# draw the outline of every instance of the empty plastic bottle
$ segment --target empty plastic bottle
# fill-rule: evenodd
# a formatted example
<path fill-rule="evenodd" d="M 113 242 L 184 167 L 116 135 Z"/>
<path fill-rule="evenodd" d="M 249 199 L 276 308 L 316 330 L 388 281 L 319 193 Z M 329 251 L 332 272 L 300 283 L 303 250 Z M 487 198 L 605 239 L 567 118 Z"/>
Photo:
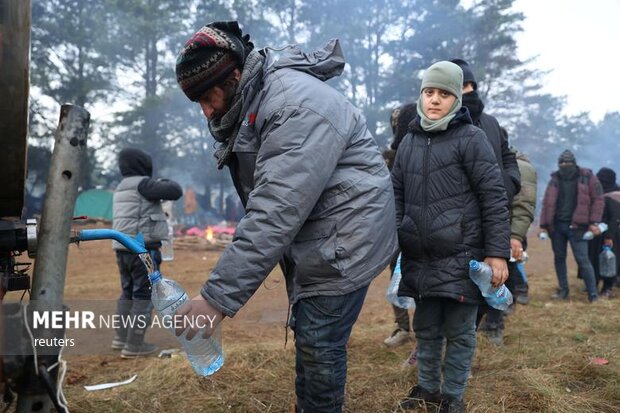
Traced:
<path fill-rule="evenodd" d="M 412 297 L 402 296 L 398 296 L 398 291 L 400 282 L 402 277 L 401 270 L 401 254 L 399 254 L 390 283 L 386 291 L 386 297 L 389 302 L 396 306 L 400 308 L 406 309 L 415 308 L 415 301 Z"/>
<path fill-rule="evenodd" d="M 162 239 L 162 245 L 160 249 L 161 254 L 162 258 L 162 261 L 172 261 L 174 258 L 173 240 L 174 236 L 174 230 L 172 224 L 168 221 L 167 225 L 168 227 L 168 232 L 167 239 Z"/>
<path fill-rule="evenodd" d="M 600 276 L 606 278 L 614 278 L 616 275 L 616 256 L 612 250 L 611 246 L 605 245 L 602 251 L 599 255 L 599 264 Z"/>
<path fill-rule="evenodd" d="M 186 339 L 186 331 L 181 336 L 177 337 L 193 368 L 198 375 L 204 376 L 208 376 L 214 373 L 220 369 L 224 362 L 224 355 L 219 338 L 213 335 L 208 339 L 203 339 L 199 331 L 191 341 Z M 176 282 L 170 279 L 164 278 L 158 270 L 148 275 L 152 285 L 151 298 L 153 305 L 162 319 L 169 323 L 171 332 L 174 334 L 174 329 L 172 326 L 172 318 L 180 306 L 188 300 L 188 296 L 182 287 Z M 209 320 L 198 320 L 195 322 L 209 323 Z M 216 332 L 219 333 L 220 329 L 216 327 Z"/>
<path fill-rule="evenodd" d="M 504 311 L 512 304 L 513 300 L 512 294 L 504 284 L 498 288 L 493 287 L 491 283 L 492 277 L 492 268 L 485 263 L 474 260 L 469 261 L 469 276 L 479 288 L 488 305 L 494 308 Z"/>

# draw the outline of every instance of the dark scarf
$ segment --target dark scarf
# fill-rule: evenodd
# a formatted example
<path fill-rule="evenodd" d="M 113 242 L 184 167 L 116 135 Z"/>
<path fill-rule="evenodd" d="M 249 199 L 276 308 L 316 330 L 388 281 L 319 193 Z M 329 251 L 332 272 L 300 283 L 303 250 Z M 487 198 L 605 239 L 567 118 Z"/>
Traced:
<path fill-rule="evenodd" d="M 484 108 L 484 105 L 479 96 L 476 90 L 462 94 L 462 102 L 463 106 L 467 107 L 473 120 L 474 124 L 477 124 L 482 113 Z"/>
<path fill-rule="evenodd" d="M 229 163 L 232 150 L 238 131 L 249 105 L 256 93 L 264 60 L 264 58 L 258 51 L 251 51 L 247 57 L 235 95 L 232 100 L 230 108 L 221 118 L 213 119 L 208 123 L 210 131 L 215 140 L 222 144 L 215 150 L 215 156 L 217 160 L 218 169 L 221 169 Z"/>
<path fill-rule="evenodd" d="M 575 165 L 571 166 L 565 167 L 560 167 L 558 171 L 559 178 L 562 180 L 568 181 L 576 179 L 578 174 L 578 167 Z"/>

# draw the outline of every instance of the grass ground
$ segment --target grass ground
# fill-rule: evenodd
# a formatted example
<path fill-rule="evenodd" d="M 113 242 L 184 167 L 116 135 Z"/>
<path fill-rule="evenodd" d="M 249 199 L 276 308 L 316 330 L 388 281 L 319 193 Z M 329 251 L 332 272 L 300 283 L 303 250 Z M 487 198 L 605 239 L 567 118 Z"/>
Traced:
<path fill-rule="evenodd" d="M 620 412 L 620 298 L 588 304 L 572 264 L 570 275 L 572 296 L 569 302 L 554 302 L 548 298 L 556 286 L 550 244 L 533 239 L 530 246 L 530 259 L 526 267 L 530 278 L 531 304 L 520 307 L 508 319 L 504 345 L 496 348 L 480 336 L 466 398 L 469 412 L 548 412 L 553 413 Z M 250 302 L 234 319 L 226 320 L 223 333 L 227 359 L 223 369 L 211 378 L 198 378 L 183 357 L 122 360 L 114 355 L 68 357 L 69 366 L 64 390 L 72 412 L 168 412 L 172 411 L 213 412 L 288 412 L 294 399 L 294 347 L 290 331 L 288 345 L 284 346 L 284 329 L 287 307 L 282 276 L 275 270 Z M 345 412 L 398 412 L 397 403 L 415 380 L 415 368 L 401 368 L 411 349 L 410 345 L 388 350 L 381 342 L 393 329 L 391 308 L 383 296 L 388 280 L 387 271 L 373 282 L 359 320 L 353 331 L 349 346 L 348 379 Z M 71 248 L 65 298 L 115 298 L 120 290 L 114 258 L 107 243 L 95 242 Z M 164 270 L 195 294 L 217 259 L 218 253 L 194 249 L 176 251 L 175 261 L 165 264 Z M 132 384 L 108 390 L 87 393 L 83 385 L 124 380 L 135 374 L 139 376 Z M 605 358 L 610 362 L 606 365 L 594 364 L 593 358 Z"/>

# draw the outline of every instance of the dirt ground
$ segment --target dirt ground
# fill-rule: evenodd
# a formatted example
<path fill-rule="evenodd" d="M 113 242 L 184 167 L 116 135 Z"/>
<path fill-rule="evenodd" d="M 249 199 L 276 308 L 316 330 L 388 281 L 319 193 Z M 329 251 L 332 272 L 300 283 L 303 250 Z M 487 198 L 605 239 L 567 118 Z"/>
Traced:
<path fill-rule="evenodd" d="M 569 264 L 572 298 L 570 302 L 552 302 L 549 297 L 556 287 L 550 241 L 540 241 L 531 236 L 530 258 L 526 265 L 531 291 L 531 304 L 518 309 L 508 320 L 504 347 L 494 347 L 481 337 L 466 398 L 470 412 L 620 412 L 620 298 L 588 304 L 572 260 Z M 198 379 L 181 356 L 168 359 L 122 360 L 108 348 L 114 332 L 99 333 L 91 355 L 66 355 L 69 366 L 64 388 L 72 412 L 167 412 L 172 410 L 210 412 L 288 412 L 294 399 L 294 345 L 291 331 L 285 348 L 285 325 L 288 307 L 283 277 L 277 268 L 235 318 L 223 321 L 223 344 L 227 357 L 224 367 L 211 379 Z M 415 380 L 415 368 L 402 368 L 412 346 L 386 350 L 381 341 L 394 329 L 392 309 L 383 296 L 390 277 L 385 270 L 372 284 L 349 344 L 349 374 L 345 412 L 392 412 Z M 120 291 L 118 273 L 110 241 L 93 241 L 70 247 L 64 301 L 87 300 L 115 301 Z M 161 272 L 181 283 L 191 296 L 196 295 L 216 262 L 220 252 L 196 247 L 175 248 L 175 260 L 163 264 Z M 84 385 L 129 379 L 134 373 L 139 376 L 132 385 L 96 392 L 85 392 Z M 166 347 L 175 347 L 175 340 L 163 330 L 149 337 Z M 599 366 L 592 361 L 595 357 L 604 358 L 609 364 Z"/>

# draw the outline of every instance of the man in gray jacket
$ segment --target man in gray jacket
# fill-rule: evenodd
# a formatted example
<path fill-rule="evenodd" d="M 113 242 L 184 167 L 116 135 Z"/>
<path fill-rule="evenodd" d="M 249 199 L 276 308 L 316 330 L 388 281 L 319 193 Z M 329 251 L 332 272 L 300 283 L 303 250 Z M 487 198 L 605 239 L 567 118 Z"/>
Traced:
<path fill-rule="evenodd" d="M 223 315 L 232 317 L 247 301 L 279 261 L 286 277 L 292 312 L 289 323 L 296 337 L 296 380 L 297 412 L 341 412 L 346 378 L 346 346 L 352 327 L 361 309 L 369 284 L 386 266 L 396 246 L 394 201 L 389 173 L 362 114 L 340 93 L 323 82 L 341 73 L 345 64 L 338 41 L 332 40 L 321 50 L 306 54 L 293 46 L 282 52 L 265 49 L 257 51 L 235 22 L 217 22 L 206 25 L 189 39 L 177 59 L 176 72 L 179 85 L 190 100 L 198 102 L 208 120 L 211 134 L 221 144 L 216 152 L 219 167 L 228 166 L 246 213 L 239 223 L 232 243 L 223 253 L 198 296 L 179 309 L 176 315 L 217 317 L 216 323 L 204 332 L 208 336 Z M 188 339 L 196 333 L 195 329 L 188 332 Z"/>

